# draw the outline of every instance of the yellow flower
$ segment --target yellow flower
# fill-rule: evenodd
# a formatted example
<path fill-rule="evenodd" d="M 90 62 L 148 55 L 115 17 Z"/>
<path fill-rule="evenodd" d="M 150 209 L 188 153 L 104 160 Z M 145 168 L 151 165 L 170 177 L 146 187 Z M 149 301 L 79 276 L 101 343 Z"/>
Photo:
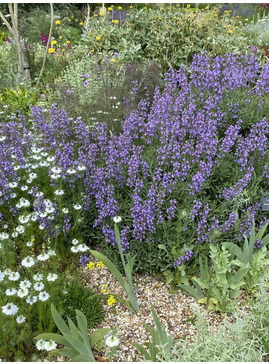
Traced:
<path fill-rule="evenodd" d="M 210 7 L 206 6 L 205 9 L 206 10 Z"/>
<path fill-rule="evenodd" d="M 66 50 L 63 48 L 60 50 L 63 52 Z"/>
<path fill-rule="evenodd" d="M 180 7 L 180 4 L 175 5 L 178 7 Z"/>
<path fill-rule="evenodd" d="M 119 22 L 119 20 L 114 20 L 114 24 L 118 24 Z"/>
<path fill-rule="evenodd" d="M 96 40 L 99 41 L 101 38 L 101 36 L 96 36 Z"/>
<path fill-rule="evenodd" d="M 104 16 L 104 12 L 100 11 L 99 15 L 102 16 Z"/>
<path fill-rule="evenodd" d="M 103 265 L 104 267 L 104 263 L 101 261 L 100 260 L 97 264 L 97 265 L 100 270 Z"/>
<path fill-rule="evenodd" d="M 90 33 L 87 34 L 90 36 L 92 36 L 94 34 L 90 32 Z"/>
<path fill-rule="evenodd" d="M 64 37 L 60 36 L 59 35 L 59 39 L 62 39 Z"/>
<path fill-rule="evenodd" d="M 35 238 L 31 238 L 31 241 L 32 243 L 35 242 Z"/>
<path fill-rule="evenodd" d="M 129 16 L 131 14 L 127 13 L 126 16 Z"/>
<path fill-rule="evenodd" d="M 79 26 L 83 26 L 85 24 L 81 21 L 79 24 Z"/>
<path fill-rule="evenodd" d="M 97 14 L 92 15 L 95 17 L 96 17 L 99 15 Z"/>
<path fill-rule="evenodd" d="M 188 3 L 187 8 L 190 8 L 190 4 L 189 5 Z"/>
<path fill-rule="evenodd" d="M 121 5 L 120 7 L 119 5 L 118 10 L 121 11 L 122 9 Z"/>
<path fill-rule="evenodd" d="M 117 59 L 113 58 L 112 57 L 111 62 L 115 63 L 113 62 L 116 62 L 116 60 Z"/>
<path fill-rule="evenodd" d="M 227 25 L 224 25 L 224 28 L 227 28 Z"/>
<path fill-rule="evenodd" d="M 132 6 L 128 7 L 131 9 L 134 7 Z"/>
<path fill-rule="evenodd" d="M 55 41 L 54 39 L 51 43 L 51 45 L 56 45 L 57 43 L 56 39 Z"/>
<path fill-rule="evenodd" d="M 112 7 L 108 7 L 108 11 L 112 11 Z"/>
<path fill-rule="evenodd" d="M 57 30 L 58 28 L 59 27 L 54 28 Z"/>
<path fill-rule="evenodd" d="M 86 50 L 81 50 L 81 53 L 84 53 L 85 51 Z"/>
<path fill-rule="evenodd" d="M 230 28 L 228 31 L 228 34 L 232 34 L 233 32 Z"/>
<path fill-rule="evenodd" d="M 89 51 L 92 53 L 94 53 L 94 50 L 92 49 Z"/>
<path fill-rule="evenodd" d="M 108 292 L 107 289 L 107 284 L 102 284 L 101 286 L 103 287 L 102 292 L 103 293 L 107 293 Z"/>
<path fill-rule="evenodd" d="M 50 54 L 55 52 L 55 49 L 53 48 L 49 48 L 48 50 L 48 54 L 49 52 Z"/>
<path fill-rule="evenodd" d="M 92 262 L 91 262 L 87 264 L 86 268 L 92 270 L 94 269 L 95 264 Z"/>
<path fill-rule="evenodd" d="M 110 306 L 116 303 L 116 301 L 113 295 L 109 295 L 111 296 L 109 297 L 107 302 L 109 306 Z"/>
<path fill-rule="evenodd" d="M 235 26 L 235 29 L 238 29 L 238 26 Z"/>
<path fill-rule="evenodd" d="M 66 44 L 70 44 L 70 43 L 69 39 L 67 42 L 66 40 Z"/>
<path fill-rule="evenodd" d="M 220 21 L 216 20 L 216 24 L 217 23 Z"/>
<path fill-rule="evenodd" d="M 55 23 L 55 25 L 60 25 L 61 24 L 60 20 L 56 20 Z"/>
<path fill-rule="evenodd" d="M 236 18 L 239 19 L 241 17 L 237 15 Z"/>

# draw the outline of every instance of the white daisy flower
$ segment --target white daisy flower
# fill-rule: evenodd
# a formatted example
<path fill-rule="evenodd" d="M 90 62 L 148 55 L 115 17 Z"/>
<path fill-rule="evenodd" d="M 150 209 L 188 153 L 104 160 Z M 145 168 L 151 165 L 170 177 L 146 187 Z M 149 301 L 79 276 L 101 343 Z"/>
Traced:
<path fill-rule="evenodd" d="M 18 183 L 16 182 L 11 182 L 7 185 L 11 188 L 16 188 L 18 185 Z"/>
<path fill-rule="evenodd" d="M 119 345 L 119 339 L 115 336 L 111 335 L 113 336 L 108 336 L 105 341 L 106 345 L 109 347 L 114 347 Z"/>
<path fill-rule="evenodd" d="M 77 246 L 78 250 L 82 252 L 84 252 L 88 250 L 89 248 L 85 245 L 87 244 L 81 244 Z"/>
<path fill-rule="evenodd" d="M 49 255 L 46 253 L 45 252 L 41 253 L 41 254 L 37 256 L 37 259 L 41 261 L 45 261 L 49 259 Z"/>
<path fill-rule="evenodd" d="M 46 227 L 42 224 L 40 224 L 39 227 L 40 230 L 44 230 L 45 228 Z"/>
<path fill-rule="evenodd" d="M 57 190 L 54 192 L 56 193 L 54 194 L 59 196 L 64 194 L 64 191 L 62 190 Z"/>
<path fill-rule="evenodd" d="M 28 268 L 29 267 L 33 266 L 35 264 L 35 260 L 30 256 L 25 257 L 22 261 L 21 264 L 21 265 Z"/>
<path fill-rule="evenodd" d="M 2 232 L 4 233 L 0 233 L 0 240 L 5 240 L 9 238 L 9 234 Z"/>
<path fill-rule="evenodd" d="M 29 188 L 30 187 L 26 185 L 22 185 L 24 186 L 21 186 L 21 190 L 24 191 L 28 190 Z"/>
<path fill-rule="evenodd" d="M 25 232 L 25 228 L 21 225 L 17 226 L 15 230 L 20 234 L 24 233 Z"/>
<path fill-rule="evenodd" d="M 57 274 L 49 273 L 47 277 L 47 281 L 55 281 L 58 277 L 58 275 Z"/>
<path fill-rule="evenodd" d="M 59 167 L 52 167 L 51 170 L 54 174 L 58 174 L 62 172 L 62 169 Z"/>
<path fill-rule="evenodd" d="M 75 253 L 79 252 L 80 251 L 77 246 L 72 246 L 71 249 L 72 252 Z"/>
<path fill-rule="evenodd" d="M 43 287 L 44 289 L 44 284 L 42 282 L 38 282 L 34 284 L 33 287 L 36 291 L 42 291 Z"/>
<path fill-rule="evenodd" d="M 40 292 L 38 296 L 38 297 L 40 301 L 44 301 L 49 300 L 47 299 L 51 296 L 45 291 L 41 292 Z"/>
<path fill-rule="evenodd" d="M 55 180 L 60 178 L 60 175 L 54 174 L 53 173 L 50 177 L 52 178 L 50 179 L 55 179 Z"/>
<path fill-rule="evenodd" d="M 45 350 L 50 351 L 56 349 L 57 345 L 55 342 L 56 341 L 51 340 L 45 343 Z"/>
<path fill-rule="evenodd" d="M 67 208 L 63 208 L 62 211 L 64 214 L 68 214 L 69 210 Z"/>
<path fill-rule="evenodd" d="M 16 322 L 19 324 L 24 323 L 26 319 L 26 317 L 22 315 L 21 315 L 16 318 Z"/>
<path fill-rule="evenodd" d="M 0 282 L 4 280 L 5 276 L 5 275 L 1 270 L 0 272 Z"/>
<path fill-rule="evenodd" d="M 45 347 L 45 346 L 47 342 L 43 339 L 41 339 L 36 342 L 36 346 L 38 350 L 46 350 Z"/>
<path fill-rule="evenodd" d="M 72 242 L 73 245 L 76 245 L 80 242 L 76 239 L 73 239 Z"/>
<path fill-rule="evenodd" d="M 75 174 L 77 171 L 75 169 L 69 168 L 68 170 L 67 168 L 67 173 L 70 174 Z"/>
<path fill-rule="evenodd" d="M 30 241 L 26 243 L 27 248 L 28 247 L 32 247 L 33 246 L 33 242 Z"/>
<path fill-rule="evenodd" d="M 27 303 L 31 305 L 33 305 L 33 303 L 37 302 L 37 296 L 28 296 L 26 300 Z"/>
<path fill-rule="evenodd" d="M 77 210 L 79 210 L 83 207 L 80 205 L 74 205 L 74 209 Z"/>
<path fill-rule="evenodd" d="M 2 307 L 2 312 L 6 315 L 15 315 L 18 311 L 18 307 L 12 303 L 8 303 L 7 305 L 3 306 Z"/>
<path fill-rule="evenodd" d="M 31 282 L 29 280 L 25 279 L 24 281 L 21 281 L 19 285 L 21 289 L 22 288 L 25 289 L 26 287 L 26 289 L 31 287 Z"/>
<path fill-rule="evenodd" d="M 114 222 L 117 223 L 121 222 L 122 218 L 119 216 L 115 216 L 113 219 Z"/>
<path fill-rule="evenodd" d="M 33 179 L 37 178 L 37 174 L 35 173 L 30 173 L 29 176 L 29 178 L 33 180 Z"/>
<path fill-rule="evenodd" d="M 12 296 L 16 294 L 17 292 L 18 291 L 14 288 L 10 288 L 12 289 L 7 289 L 5 292 L 6 295 L 8 296 Z"/>
<path fill-rule="evenodd" d="M 41 281 L 43 279 L 43 275 L 44 274 L 38 273 L 34 275 L 33 278 L 35 281 Z"/>
<path fill-rule="evenodd" d="M 20 288 L 17 292 L 17 296 L 21 298 L 22 298 L 28 295 L 29 292 L 27 288 Z"/>
<path fill-rule="evenodd" d="M 56 256 L 56 252 L 53 250 L 51 249 L 47 251 L 47 254 L 50 256 Z"/>
<path fill-rule="evenodd" d="M 19 280 L 20 276 L 21 275 L 17 272 L 11 272 L 9 276 L 9 280 L 14 281 L 15 281 Z"/>
<path fill-rule="evenodd" d="M 46 159 L 48 160 L 46 161 L 51 162 L 55 160 L 55 157 L 51 156 Z"/>
<path fill-rule="evenodd" d="M 10 235 L 14 238 L 18 237 L 19 233 L 18 235 L 18 232 L 14 232 Z"/>

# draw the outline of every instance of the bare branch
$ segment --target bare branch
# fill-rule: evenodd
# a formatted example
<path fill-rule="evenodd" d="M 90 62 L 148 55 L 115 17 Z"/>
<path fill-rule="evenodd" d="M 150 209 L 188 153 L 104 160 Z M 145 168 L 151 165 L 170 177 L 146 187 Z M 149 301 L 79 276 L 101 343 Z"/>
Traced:
<path fill-rule="evenodd" d="M 0 17 L 3 21 L 11 34 L 14 36 L 15 36 L 15 33 L 11 26 L 4 16 L 2 12 L 0 10 Z"/>

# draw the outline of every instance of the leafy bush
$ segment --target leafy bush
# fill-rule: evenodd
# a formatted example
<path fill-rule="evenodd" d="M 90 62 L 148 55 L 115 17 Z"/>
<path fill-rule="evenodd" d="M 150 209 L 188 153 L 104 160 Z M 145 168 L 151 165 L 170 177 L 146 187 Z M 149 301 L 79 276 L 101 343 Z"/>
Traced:
<path fill-rule="evenodd" d="M 144 59 L 156 59 L 165 72 L 170 67 L 179 68 L 182 63 L 189 64 L 195 53 L 206 51 L 211 55 L 224 54 L 228 52 L 236 54 L 245 53 L 249 50 L 247 39 L 240 30 L 238 19 L 232 17 L 228 14 L 218 17 L 218 8 L 210 9 L 183 8 L 173 5 L 160 4 L 151 9 L 131 9 L 128 13 L 115 10 L 107 12 L 107 16 L 96 16 L 86 24 L 82 39 L 93 52 L 102 52 L 115 51 L 119 53 L 119 57 L 126 62 Z"/>

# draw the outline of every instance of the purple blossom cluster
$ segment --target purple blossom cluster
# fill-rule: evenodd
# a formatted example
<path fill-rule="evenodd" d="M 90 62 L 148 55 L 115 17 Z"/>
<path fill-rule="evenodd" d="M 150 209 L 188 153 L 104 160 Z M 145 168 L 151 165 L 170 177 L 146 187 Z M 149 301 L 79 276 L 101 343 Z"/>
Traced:
<path fill-rule="evenodd" d="M 64 110 L 60 110 L 54 104 L 48 112 L 38 105 L 33 108 L 31 121 L 27 122 L 22 116 L 0 124 L 0 202 L 2 221 L 5 221 L 4 208 L 16 217 L 20 212 L 16 206 L 21 194 L 14 197 L 15 190 L 10 183 L 15 181 L 20 186 L 25 173 L 34 173 L 35 157 L 30 151 L 33 145 L 49 156 L 49 165 L 42 167 L 51 187 L 56 189 L 60 180 L 71 192 L 80 187 L 83 211 L 94 211 L 90 227 L 102 233 L 107 243 L 114 245 L 116 241 L 111 219 L 116 215 L 128 216 L 127 222 L 121 232 L 123 250 L 129 249 L 130 241 L 145 242 L 156 241 L 156 237 L 163 232 L 162 224 L 176 222 L 177 211 L 191 208 L 187 225 L 183 233 L 188 234 L 188 224 L 192 224 L 192 233 L 197 243 L 209 242 L 215 230 L 226 232 L 233 227 L 236 215 L 229 211 L 218 215 L 214 208 L 228 203 L 232 204 L 237 195 L 243 192 L 249 187 L 258 165 L 264 172 L 264 182 L 268 176 L 268 144 L 269 128 L 267 119 L 257 114 L 249 130 L 244 128 L 244 120 L 239 115 L 240 110 L 238 102 L 231 102 L 233 93 L 244 89 L 248 90 L 245 105 L 246 109 L 253 98 L 262 97 L 268 92 L 269 66 L 261 67 L 254 55 L 241 56 L 227 55 L 210 58 L 203 54 L 194 56 L 189 75 L 182 65 L 178 71 L 170 69 L 165 78 L 165 85 L 163 91 L 157 88 L 151 105 L 148 99 L 142 100 L 121 123 L 121 131 L 112 133 L 106 124 L 99 120 L 92 126 L 86 125 L 81 119 L 71 120 Z M 54 219 L 41 217 L 39 222 L 44 225 L 44 233 L 51 236 L 61 230 L 63 235 L 68 234 L 74 223 L 70 214 L 65 214 L 58 231 L 54 227 L 59 221 L 59 206 L 54 205 Z M 42 198 L 32 194 L 31 198 L 35 211 L 44 209 Z M 222 169 L 227 160 L 232 166 L 234 172 L 227 177 Z M 250 228 L 246 219 L 240 228 L 240 236 Z M 37 187 L 41 193 L 43 187 L 37 186 L 32 179 L 30 185 Z M 134 84 L 133 93 L 134 98 L 138 84 Z M 82 78 L 86 81 L 88 75 L 83 73 Z M 252 206 L 256 213 L 258 207 Z"/>
<path fill-rule="evenodd" d="M 185 254 L 181 255 L 181 256 L 174 260 L 174 268 L 175 268 L 180 265 L 183 265 L 184 263 L 189 261 L 193 255 L 193 251 L 191 250 L 185 250 Z"/>

